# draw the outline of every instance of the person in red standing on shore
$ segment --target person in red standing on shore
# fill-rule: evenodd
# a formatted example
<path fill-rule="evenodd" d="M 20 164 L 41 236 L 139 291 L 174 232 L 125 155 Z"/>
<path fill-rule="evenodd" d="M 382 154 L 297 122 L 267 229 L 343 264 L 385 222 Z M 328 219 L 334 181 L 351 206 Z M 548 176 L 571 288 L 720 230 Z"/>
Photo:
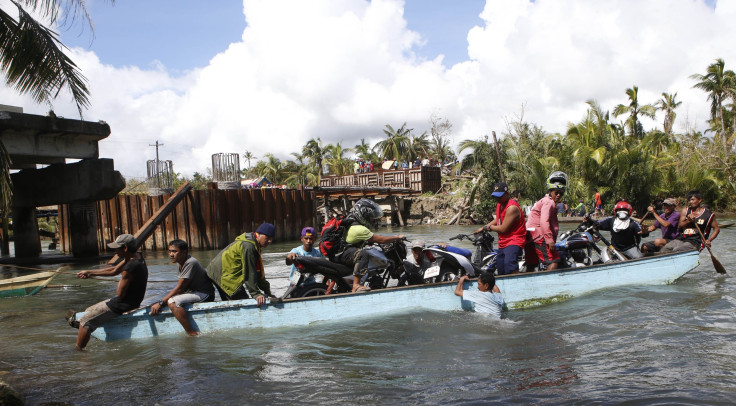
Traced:
<path fill-rule="evenodd" d="M 519 266 L 518 259 L 526 243 L 526 232 L 525 217 L 523 212 L 517 201 L 511 198 L 506 183 L 498 182 L 495 186 L 492 196 L 496 199 L 497 203 L 495 219 L 491 222 L 475 231 L 474 233 L 480 233 L 484 231 L 493 231 L 497 232 L 499 236 L 496 254 L 497 271 L 499 275 L 511 274 L 519 272 Z"/>

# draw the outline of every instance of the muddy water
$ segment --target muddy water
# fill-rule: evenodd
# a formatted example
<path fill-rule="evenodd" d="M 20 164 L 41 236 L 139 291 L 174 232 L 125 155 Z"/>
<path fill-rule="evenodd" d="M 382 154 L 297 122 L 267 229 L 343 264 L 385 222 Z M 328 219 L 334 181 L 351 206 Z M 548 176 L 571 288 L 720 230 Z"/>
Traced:
<path fill-rule="evenodd" d="M 571 402 L 732 404 L 736 392 L 736 229 L 724 229 L 714 245 L 714 251 L 731 275 L 717 276 L 706 253 L 701 254 L 701 265 L 672 285 L 655 287 L 631 287 L 609 290 L 534 309 L 508 311 L 502 320 L 492 320 L 470 313 L 417 312 L 323 324 L 307 327 L 260 330 L 234 330 L 191 338 L 184 336 L 107 343 L 93 340 L 85 352 L 74 351 L 75 331 L 66 325 L 62 316 L 67 308 L 81 309 L 113 294 L 116 284 L 61 275 L 52 283 L 76 285 L 80 287 L 46 289 L 34 297 L 0 299 L 0 377 L 20 391 L 30 405 L 55 401 L 81 405 L 282 404 L 297 402 L 312 404 L 447 404 L 488 402 L 554 404 Z M 277 293 L 284 289 L 289 268 L 282 263 L 285 255 L 296 243 L 283 243 L 266 248 L 264 255 L 267 272 Z M 472 227 L 418 226 L 394 231 L 430 241 L 447 241 L 452 234 L 472 231 Z M 175 280 L 175 269 L 162 253 L 147 253 L 151 281 Z M 174 284 L 150 282 L 145 305 L 159 298 Z M 217 251 L 202 251 L 193 253 L 205 264 Z"/>

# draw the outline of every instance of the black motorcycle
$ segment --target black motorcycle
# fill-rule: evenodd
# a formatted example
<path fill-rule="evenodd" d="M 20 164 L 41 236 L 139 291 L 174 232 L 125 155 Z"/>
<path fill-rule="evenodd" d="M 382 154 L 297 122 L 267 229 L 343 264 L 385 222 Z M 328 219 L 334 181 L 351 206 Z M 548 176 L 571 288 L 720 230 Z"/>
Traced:
<path fill-rule="evenodd" d="M 341 264 L 332 262 L 325 258 L 318 258 L 299 256 L 293 261 L 299 273 L 294 275 L 294 281 L 283 297 L 293 298 L 315 296 L 339 293 L 347 293 L 352 291 L 353 281 L 353 269 Z M 407 253 L 406 247 L 403 241 L 386 244 L 379 244 L 363 248 L 369 252 L 370 258 L 368 270 L 361 281 L 362 285 L 375 289 L 379 289 L 387 287 L 391 279 L 398 279 L 404 271 L 403 262 Z"/>

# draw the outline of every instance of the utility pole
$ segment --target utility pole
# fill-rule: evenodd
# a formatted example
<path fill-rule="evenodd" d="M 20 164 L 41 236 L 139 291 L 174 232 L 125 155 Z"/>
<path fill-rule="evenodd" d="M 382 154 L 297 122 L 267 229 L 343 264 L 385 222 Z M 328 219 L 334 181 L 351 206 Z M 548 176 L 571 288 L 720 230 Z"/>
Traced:
<path fill-rule="evenodd" d="M 155 144 L 149 144 L 149 146 L 155 146 L 156 148 L 156 166 L 155 164 L 156 170 L 156 186 L 157 188 L 161 188 L 160 177 L 159 156 L 159 146 L 163 146 L 165 144 L 160 144 L 157 139 Z M 494 136 L 495 138 L 495 133 Z"/>

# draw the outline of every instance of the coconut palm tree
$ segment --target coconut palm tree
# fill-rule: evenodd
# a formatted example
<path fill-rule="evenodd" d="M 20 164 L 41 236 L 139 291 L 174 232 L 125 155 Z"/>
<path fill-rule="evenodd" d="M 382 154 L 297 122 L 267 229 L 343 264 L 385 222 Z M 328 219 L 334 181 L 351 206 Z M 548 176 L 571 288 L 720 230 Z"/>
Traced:
<path fill-rule="evenodd" d="M 302 149 L 302 155 L 307 159 L 314 164 L 316 164 L 319 169 L 320 178 L 323 174 L 323 162 L 327 153 L 323 144 L 319 137 L 315 139 L 313 138 L 306 143 Z"/>
<path fill-rule="evenodd" d="M 291 187 L 296 187 L 300 185 L 310 186 L 314 186 L 318 184 L 318 175 L 313 166 L 305 162 L 305 158 L 302 154 L 292 153 L 291 155 L 295 157 L 296 161 L 288 161 L 289 172 L 291 174 L 286 178 L 285 183 Z"/>
<path fill-rule="evenodd" d="M 628 114 L 625 124 L 629 129 L 631 135 L 639 139 L 643 138 L 644 130 L 639 120 L 639 116 L 643 116 L 651 118 L 655 118 L 656 111 L 655 107 L 651 105 L 640 105 L 638 99 L 638 86 L 634 86 L 625 90 L 629 100 L 629 104 L 627 105 L 620 104 L 614 108 L 613 113 L 615 117 L 626 114 Z"/>
<path fill-rule="evenodd" d="M 46 19 L 50 25 L 68 25 L 79 19 L 86 21 L 91 29 L 95 30 L 89 17 L 84 0 L 12 0 L 0 7 L 0 67 L 5 75 L 6 84 L 23 94 L 30 94 L 37 103 L 49 103 L 58 96 L 62 89 L 69 89 L 81 117 L 82 110 L 89 106 L 89 92 L 86 85 L 86 80 L 75 64 L 64 52 L 66 46 L 60 42 L 58 34 L 34 18 L 34 15 Z"/>
<path fill-rule="evenodd" d="M 407 148 L 408 150 L 409 139 L 412 129 L 406 128 L 407 124 L 406 121 L 401 127 L 395 130 L 393 127 L 388 124 L 384 125 L 386 127 L 383 131 L 387 138 L 377 143 L 374 148 L 382 159 L 391 160 L 397 160 L 402 158 L 406 153 Z"/>
<path fill-rule="evenodd" d="M 366 142 L 364 138 L 361 138 L 361 143 L 354 146 L 353 150 L 357 156 L 359 158 L 365 161 L 378 162 L 380 159 L 376 153 L 372 149 L 370 145 Z"/>
<path fill-rule="evenodd" d="M 723 115 L 723 105 L 727 98 L 730 92 L 733 93 L 736 86 L 736 79 L 733 71 L 725 70 L 725 63 L 723 59 L 719 58 L 715 62 L 708 66 L 705 75 L 697 74 L 690 75 L 690 78 L 699 81 L 692 87 L 705 91 L 708 95 L 708 99 L 711 103 L 711 119 L 713 122 L 720 123 L 722 137 L 726 136 L 725 121 Z"/>
<path fill-rule="evenodd" d="M 675 109 L 680 106 L 683 102 L 676 101 L 677 93 L 671 94 L 664 92 L 662 94 L 662 98 L 655 103 L 655 107 L 659 110 L 663 111 L 665 114 L 663 125 L 664 133 L 668 136 L 672 136 L 672 130 L 674 122 L 676 116 Z"/>
<path fill-rule="evenodd" d="M 430 141 L 428 138 L 428 134 L 425 132 L 419 136 L 411 135 L 410 136 L 407 148 L 405 154 L 402 158 L 408 162 L 413 162 L 416 158 L 421 156 L 426 157 L 433 157 L 431 147 Z"/>
<path fill-rule="evenodd" d="M 330 173 L 339 176 L 350 174 L 353 172 L 353 162 L 351 159 L 344 156 L 347 153 L 352 152 L 352 149 L 348 148 L 343 148 L 341 144 L 342 141 L 333 145 L 331 144 L 325 147 L 326 153 L 326 163 L 330 169 Z"/>

